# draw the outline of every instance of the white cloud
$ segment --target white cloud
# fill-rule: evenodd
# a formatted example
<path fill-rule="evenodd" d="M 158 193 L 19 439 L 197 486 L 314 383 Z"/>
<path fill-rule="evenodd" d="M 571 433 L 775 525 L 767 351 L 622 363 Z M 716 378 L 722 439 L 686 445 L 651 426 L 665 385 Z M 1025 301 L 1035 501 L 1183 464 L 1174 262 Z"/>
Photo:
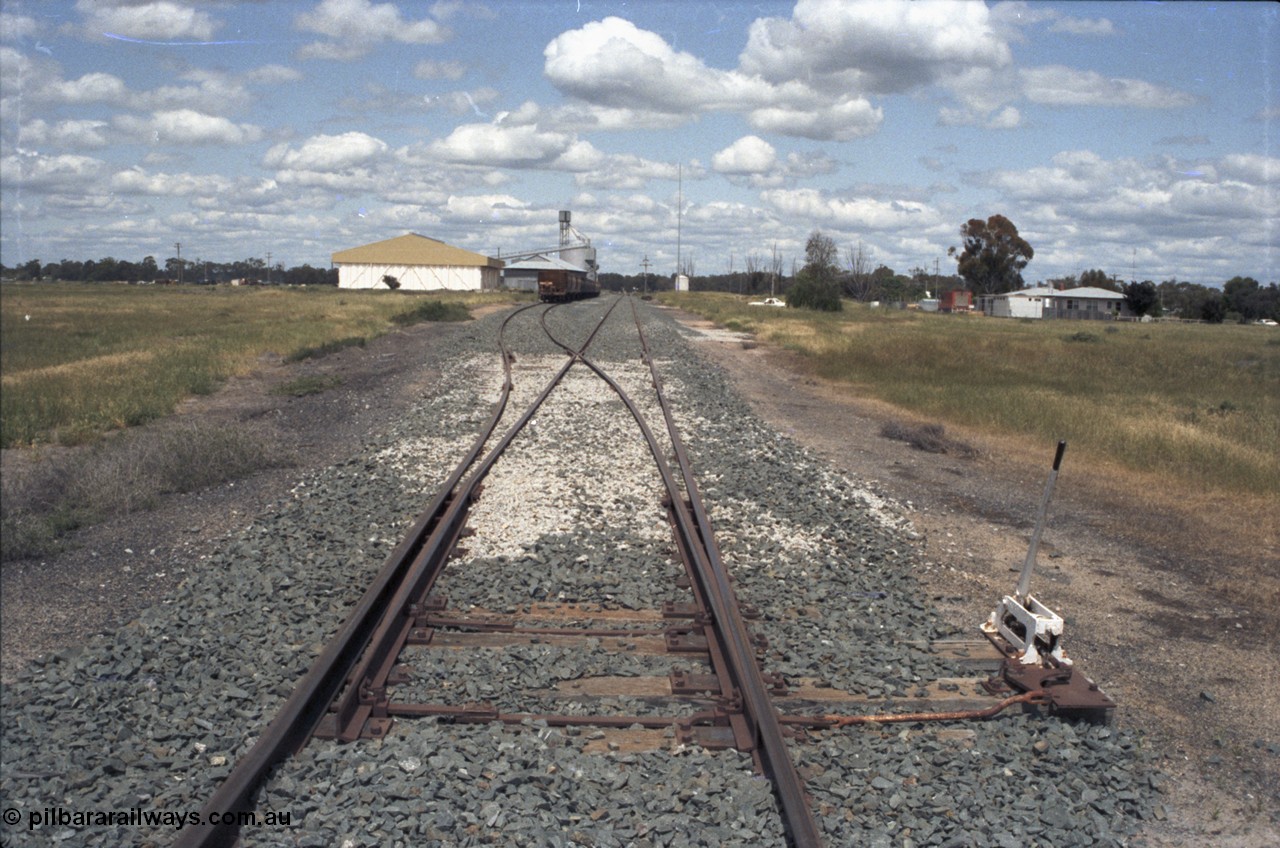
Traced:
<path fill-rule="evenodd" d="M 44 100 L 49 102 L 76 105 L 95 103 L 120 104 L 126 100 L 128 91 L 124 83 L 119 77 L 101 72 L 91 72 L 75 80 L 55 80 L 46 85 L 39 86 L 32 94 L 37 101 Z"/>
<path fill-rule="evenodd" d="M 978 184 L 998 190 L 1012 208 L 1020 227 L 1042 239 L 1062 245 L 1099 244 L 1091 264 L 1124 266 L 1129 262 L 1132 245 L 1172 245 L 1183 239 L 1202 243 L 1228 236 L 1235 244 L 1234 253 L 1247 249 L 1269 250 L 1275 236 L 1268 230 L 1280 212 L 1280 198 L 1274 186 L 1280 162 L 1266 157 L 1233 155 L 1192 165 L 1166 156 L 1146 161 L 1129 158 L 1106 159 L 1091 151 L 1067 151 L 1054 156 L 1050 165 L 1018 170 L 996 171 L 977 177 Z M 1153 255 L 1147 273 L 1178 273 L 1169 256 Z"/>
<path fill-rule="evenodd" d="M 303 74 L 295 68 L 277 64 L 269 64 L 246 72 L 243 77 L 246 82 L 271 85 L 298 81 L 303 79 Z"/>
<path fill-rule="evenodd" d="M 673 115 L 683 120 L 704 111 L 744 112 L 754 129 L 811 138 L 846 140 L 874 133 L 883 118 L 881 112 L 860 96 L 844 94 L 834 99 L 798 80 L 771 83 L 754 74 L 712 68 L 691 54 L 674 50 L 662 37 L 621 18 L 610 17 L 558 35 L 545 49 L 544 73 L 562 91 L 595 107 L 581 115 L 583 123 L 594 122 L 598 128 L 670 125 Z"/>
<path fill-rule="evenodd" d="M 112 191 L 124 194 L 158 196 L 181 196 L 226 194 L 230 188 L 230 182 L 222 177 L 203 175 L 155 173 L 147 173 L 143 169 L 135 167 L 113 174 L 108 182 Z"/>
<path fill-rule="evenodd" d="M 639 28 L 624 18 L 610 17 L 558 35 L 545 47 L 545 74 L 558 89 L 597 105 L 664 112 L 684 112 L 689 110 L 730 107 L 753 87 L 753 82 L 741 76 L 710 68 L 695 56 L 672 49 L 660 35 Z M 764 88 L 754 82 L 757 99 Z"/>
<path fill-rule="evenodd" d="M 157 144 L 188 145 L 236 145 L 259 140 L 262 135 L 260 128 L 249 124 L 236 124 L 226 118 L 202 113 L 191 109 L 159 110 L 147 118 L 121 115 L 115 119 L 115 124 L 120 130 L 141 140 Z"/>
<path fill-rule="evenodd" d="M 106 146 L 109 142 L 107 132 L 108 126 L 107 122 L 98 120 L 64 120 L 51 124 L 41 119 L 36 119 L 21 127 L 19 133 L 19 143 L 24 146 L 50 146 L 68 149 L 98 149 Z"/>
<path fill-rule="evenodd" d="M 1020 73 L 1024 95 L 1033 102 L 1050 105 L 1085 106 L 1102 106 L 1161 109 L 1184 108 L 1192 105 L 1197 101 L 1192 95 L 1137 79 L 1109 78 L 1095 71 L 1084 71 L 1056 65 L 1022 69 Z"/>
<path fill-rule="evenodd" d="M 36 19 L 25 15 L 7 12 L 0 12 L 0 39 L 16 41 L 34 36 L 40 30 Z"/>
<path fill-rule="evenodd" d="M 293 21 L 296 28 L 326 36 L 334 40 L 310 45 L 299 51 L 299 58 L 312 59 L 351 60 L 365 55 L 381 42 L 429 45 L 442 43 L 451 37 L 449 30 L 430 18 L 413 21 L 406 21 L 393 3 L 373 3 L 368 0 L 323 0 L 313 11 L 298 14 Z"/>
<path fill-rule="evenodd" d="M 820 140 L 845 141 L 870 135 L 878 130 L 883 120 L 883 111 L 862 98 L 844 98 L 829 106 L 814 108 L 801 104 L 772 106 L 754 110 L 748 115 L 748 123 L 757 130 Z"/>
<path fill-rule="evenodd" d="M 369 164 L 381 157 L 388 149 L 385 142 L 361 132 L 353 131 L 338 135 L 317 135 L 307 140 L 296 150 L 284 143 L 273 146 L 264 157 L 263 163 L 268 167 L 296 171 L 337 172 Z"/>
<path fill-rule="evenodd" d="M 971 67 L 997 68 L 1011 63 L 1011 51 L 993 29 L 986 6 L 982 2 L 950 0 L 923 0 L 911 3 L 888 3 L 877 0 L 799 0 L 790 19 L 761 18 L 751 24 L 748 43 L 740 58 L 741 70 L 773 82 L 803 80 L 824 93 L 894 93 L 910 91 Z"/>
<path fill-rule="evenodd" d="M 1223 157 L 1219 165 L 1219 170 L 1222 175 L 1256 184 L 1270 184 L 1280 181 L 1280 158 L 1264 156 L 1257 154 L 1231 154 Z"/>
<path fill-rule="evenodd" d="M 535 168 L 573 172 L 583 172 L 600 166 L 606 157 L 588 142 L 568 133 L 543 131 L 534 125 L 510 125 L 501 122 L 488 124 L 467 124 L 459 126 L 448 137 L 432 142 L 430 152 L 446 161 L 465 165 L 522 169 Z"/>
<path fill-rule="evenodd" d="M 456 81 L 464 75 L 466 69 L 463 63 L 456 61 L 441 61 L 428 59 L 418 62 L 413 69 L 413 76 L 418 79 L 446 79 Z"/>
<path fill-rule="evenodd" d="M 906 200 L 883 200 L 870 197 L 838 198 L 814 189 L 805 188 L 789 190 L 784 189 L 765 191 L 761 198 L 784 215 L 800 216 L 822 223 L 856 231 L 867 230 L 887 230 L 903 227 L 919 229 L 935 226 L 942 220 L 937 210 L 921 202 Z"/>
<path fill-rule="evenodd" d="M 528 209 L 529 204 L 511 195 L 474 195 L 470 196 L 450 196 L 446 203 L 446 212 L 448 216 L 469 221 L 479 220 L 488 222 L 516 211 Z"/>
<path fill-rule="evenodd" d="M 1052 24 L 1048 29 L 1052 32 L 1063 33 L 1072 35 L 1089 36 L 1111 36 L 1117 34 L 1111 20 L 1105 18 L 1091 19 L 1063 17 Z"/>
<path fill-rule="evenodd" d="M 771 170 L 777 163 L 776 148 L 757 136 L 749 135 L 739 139 L 729 146 L 714 154 L 711 161 L 713 170 L 721 173 L 743 175 L 760 174 Z"/>
<path fill-rule="evenodd" d="M 615 154 L 606 157 L 594 167 L 575 174 L 575 182 L 580 186 L 618 191 L 642 189 L 655 179 L 674 181 L 681 175 L 678 164 L 652 161 L 630 154 Z M 694 179 L 698 173 L 695 169 L 687 169 L 684 174 L 685 178 Z"/>
<path fill-rule="evenodd" d="M 29 188 L 51 189 L 66 188 L 82 188 L 93 181 L 103 170 L 104 164 L 101 160 L 77 154 L 47 155 L 21 151 L 3 157 L 0 161 L 0 182 L 9 187 L 23 186 Z"/>
<path fill-rule="evenodd" d="M 85 15 L 84 28 L 93 35 L 119 36 L 141 40 L 168 40 L 185 39 L 204 41 L 211 39 L 219 25 L 206 13 L 182 4 L 161 0 L 154 2 L 111 2 L 107 0 L 77 0 L 76 8 Z"/>

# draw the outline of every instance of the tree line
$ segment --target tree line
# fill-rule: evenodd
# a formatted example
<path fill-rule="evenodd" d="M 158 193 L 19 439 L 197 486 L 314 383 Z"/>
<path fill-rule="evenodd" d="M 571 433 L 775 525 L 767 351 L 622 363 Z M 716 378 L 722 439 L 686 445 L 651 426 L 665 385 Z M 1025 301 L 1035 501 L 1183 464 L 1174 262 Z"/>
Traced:
<path fill-rule="evenodd" d="M 949 248 L 948 255 L 956 259 L 956 275 L 944 275 L 917 267 L 905 276 L 882 264 L 876 265 L 861 242 L 846 248 L 843 258 L 835 241 L 816 229 L 806 241 L 804 264 L 785 277 L 775 247 L 771 263 L 763 264 L 749 254 L 746 273 L 735 273 L 731 257 L 728 274 L 701 276 L 690 284 L 696 290 L 725 291 L 747 295 L 774 294 L 785 297 L 789 305 L 822 310 L 841 310 L 843 299 L 895 302 L 917 300 L 926 295 L 964 289 L 976 295 L 1001 294 L 1026 288 L 1022 272 L 1034 257 L 1034 249 L 1019 233 L 1012 221 L 1002 215 L 971 219 L 960 227 L 962 246 Z M 1057 290 L 1091 286 L 1121 293 L 1135 316 L 1170 317 L 1219 323 L 1226 321 L 1249 322 L 1265 319 L 1280 321 L 1280 287 L 1275 282 L 1265 285 L 1250 277 L 1235 276 L 1219 288 L 1171 279 L 1158 283 L 1148 280 L 1124 282 L 1100 269 L 1090 269 L 1079 275 L 1049 279 L 1045 284 Z M 601 274 L 602 286 L 613 289 L 641 288 L 643 278 L 649 290 L 670 290 L 671 278 Z"/>
<path fill-rule="evenodd" d="M 106 257 L 96 260 L 68 260 L 46 263 L 33 259 L 12 268 L 0 265 L 0 274 L 18 281 L 164 283 L 217 284 L 238 280 L 251 284 L 316 285 L 338 285 L 338 271 L 333 268 L 316 268 L 307 264 L 286 268 L 281 262 L 270 266 L 262 258 L 251 258 L 230 262 L 217 262 L 169 257 L 161 267 L 154 256 L 147 256 L 139 262 Z"/>

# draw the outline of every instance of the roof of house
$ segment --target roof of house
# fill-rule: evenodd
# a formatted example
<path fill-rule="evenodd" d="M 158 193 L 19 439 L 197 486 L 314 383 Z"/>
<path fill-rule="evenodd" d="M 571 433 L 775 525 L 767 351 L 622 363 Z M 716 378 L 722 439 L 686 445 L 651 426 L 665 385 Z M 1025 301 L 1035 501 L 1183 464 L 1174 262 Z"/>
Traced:
<path fill-rule="evenodd" d="M 360 264 L 422 266 L 454 266 L 503 268 L 503 263 L 499 260 L 449 245 L 441 241 L 414 233 L 408 233 L 401 236 L 333 253 L 331 259 L 334 264 Z"/>
<path fill-rule="evenodd" d="M 1124 295 L 1118 292 L 1096 287 L 1080 287 L 1053 292 L 1051 296 L 1060 297 L 1066 297 L 1082 299 L 1124 300 Z"/>
<path fill-rule="evenodd" d="M 1050 287 L 1031 287 L 1025 289 L 1007 292 L 997 296 L 1010 297 L 1044 297 L 1054 294 L 1055 290 Z"/>
<path fill-rule="evenodd" d="M 516 262 L 509 262 L 505 265 L 507 270 L 560 270 L 587 273 L 584 268 L 564 260 L 559 257 L 539 254 Z"/>

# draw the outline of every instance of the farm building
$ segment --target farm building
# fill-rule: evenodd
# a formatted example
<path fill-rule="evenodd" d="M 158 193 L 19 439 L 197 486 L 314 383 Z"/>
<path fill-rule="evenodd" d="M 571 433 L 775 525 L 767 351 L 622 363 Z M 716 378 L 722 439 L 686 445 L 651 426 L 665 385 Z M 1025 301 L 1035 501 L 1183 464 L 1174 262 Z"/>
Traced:
<path fill-rule="evenodd" d="M 1035 287 L 1001 294 L 979 296 L 978 308 L 986 315 L 997 317 L 1026 318 L 1044 318 L 1045 300 L 1056 292 L 1051 287 Z"/>
<path fill-rule="evenodd" d="M 452 246 L 438 240 L 412 233 L 333 253 L 331 259 L 339 273 L 339 288 L 363 289 L 384 288 L 398 288 L 402 290 L 488 290 L 500 288 L 503 263 L 499 260 Z"/>
<path fill-rule="evenodd" d="M 953 290 L 942 293 L 939 302 L 939 311 L 946 313 L 961 312 L 968 312 L 972 307 L 972 292 L 965 290 Z"/>
<path fill-rule="evenodd" d="M 518 261 L 508 263 L 503 271 L 503 282 L 506 288 L 513 290 L 535 292 L 539 290 L 538 284 L 540 279 L 551 279 L 563 274 L 567 279 L 580 278 L 579 285 L 588 278 L 588 273 L 585 269 L 552 255 L 538 254 Z"/>
<path fill-rule="evenodd" d="M 1045 300 L 1044 318 L 1099 320 L 1122 318 L 1131 318 L 1133 314 L 1122 293 L 1094 287 L 1081 287 L 1054 292 Z"/>

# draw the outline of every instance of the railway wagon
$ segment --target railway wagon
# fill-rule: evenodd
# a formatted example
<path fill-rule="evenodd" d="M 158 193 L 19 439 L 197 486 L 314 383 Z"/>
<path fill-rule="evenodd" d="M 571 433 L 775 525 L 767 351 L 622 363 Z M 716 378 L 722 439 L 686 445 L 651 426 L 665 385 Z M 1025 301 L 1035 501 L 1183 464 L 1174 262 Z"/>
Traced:
<path fill-rule="evenodd" d="M 601 293 L 598 281 L 589 277 L 586 273 L 557 269 L 539 270 L 538 279 L 539 300 L 546 302 L 555 302 L 597 297 Z"/>

